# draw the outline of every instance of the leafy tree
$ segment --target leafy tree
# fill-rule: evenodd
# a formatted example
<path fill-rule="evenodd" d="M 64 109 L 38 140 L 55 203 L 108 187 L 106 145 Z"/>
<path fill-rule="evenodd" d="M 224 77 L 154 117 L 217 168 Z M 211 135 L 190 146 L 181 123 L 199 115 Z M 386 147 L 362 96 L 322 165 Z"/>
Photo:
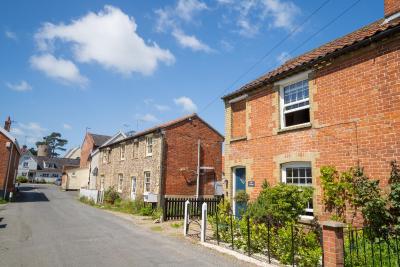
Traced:
<path fill-rule="evenodd" d="M 30 152 L 33 156 L 37 156 L 37 150 L 35 148 L 31 147 L 29 150 Z"/>
<path fill-rule="evenodd" d="M 59 155 L 60 154 L 56 152 L 57 150 L 61 151 L 65 151 L 66 149 L 63 147 L 69 142 L 65 139 L 61 139 L 61 134 L 56 132 L 52 132 L 50 135 L 43 137 L 43 141 L 40 141 L 35 144 L 38 145 L 43 145 L 45 144 L 49 146 L 50 152 L 50 156 L 53 157 L 58 157 Z"/>

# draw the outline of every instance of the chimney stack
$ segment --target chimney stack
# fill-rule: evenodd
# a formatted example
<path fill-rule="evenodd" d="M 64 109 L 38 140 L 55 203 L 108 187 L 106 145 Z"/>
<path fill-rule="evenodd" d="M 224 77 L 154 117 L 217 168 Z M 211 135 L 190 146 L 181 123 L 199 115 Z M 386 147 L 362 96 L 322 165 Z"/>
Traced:
<path fill-rule="evenodd" d="M 384 10 L 385 18 L 387 18 L 395 14 L 400 12 L 400 0 L 384 0 Z"/>
<path fill-rule="evenodd" d="M 4 129 L 9 132 L 10 132 L 11 128 L 11 123 L 12 123 L 9 115 L 6 121 L 5 120 Z"/>

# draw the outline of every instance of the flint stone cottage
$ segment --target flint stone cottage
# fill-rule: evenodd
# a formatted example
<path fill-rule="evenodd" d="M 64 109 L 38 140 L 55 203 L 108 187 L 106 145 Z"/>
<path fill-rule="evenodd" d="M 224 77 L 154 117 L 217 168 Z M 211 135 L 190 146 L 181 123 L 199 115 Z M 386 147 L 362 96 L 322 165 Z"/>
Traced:
<path fill-rule="evenodd" d="M 225 105 L 225 129 L 224 172 L 228 183 L 225 194 L 231 198 L 235 209 L 235 193 L 240 190 L 245 190 L 253 200 L 259 195 L 264 180 L 273 185 L 283 183 L 315 187 L 314 196 L 305 213 L 310 217 L 316 216 L 323 221 L 330 216 L 324 211 L 319 177 L 321 166 L 331 165 L 342 171 L 360 164 L 369 177 L 380 180 L 380 186 L 387 186 L 390 170 L 390 161 L 400 159 L 400 1 L 386 1 L 385 3 L 385 17 L 349 34 L 295 58 L 289 60 L 279 67 L 223 97 Z"/>
<path fill-rule="evenodd" d="M 121 195 L 125 199 L 135 199 L 140 196 L 147 202 L 160 204 L 164 197 L 214 196 L 215 192 L 214 187 L 217 181 L 221 180 L 222 169 L 221 165 L 223 136 L 204 121 L 196 113 L 188 116 L 162 124 L 144 131 L 136 133 L 120 141 L 100 147 L 101 162 L 99 166 L 99 179 L 97 179 L 97 189 L 103 191 L 113 186 Z"/>

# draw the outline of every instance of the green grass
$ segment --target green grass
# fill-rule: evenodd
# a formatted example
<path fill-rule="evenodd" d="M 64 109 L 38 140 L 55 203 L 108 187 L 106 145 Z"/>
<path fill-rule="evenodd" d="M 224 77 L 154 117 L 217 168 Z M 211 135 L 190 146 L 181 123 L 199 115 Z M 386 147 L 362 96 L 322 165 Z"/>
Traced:
<path fill-rule="evenodd" d="M 161 232 L 163 230 L 161 226 L 154 226 L 150 228 L 152 231 Z"/>
<path fill-rule="evenodd" d="M 4 204 L 9 203 L 7 201 L 1 198 L 0 199 L 0 204 Z"/>
<path fill-rule="evenodd" d="M 171 227 L 176 229 L 181 227 L 182 225 L 183 227 L 183 222 L 178 222 L 180 223 L 173 223 L 172 222 Z"/>

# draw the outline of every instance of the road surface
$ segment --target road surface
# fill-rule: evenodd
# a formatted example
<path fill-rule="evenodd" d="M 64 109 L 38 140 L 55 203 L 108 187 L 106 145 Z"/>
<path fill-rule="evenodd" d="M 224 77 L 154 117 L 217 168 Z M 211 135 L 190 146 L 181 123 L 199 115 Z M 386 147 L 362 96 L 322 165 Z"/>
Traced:
<path fill-rule="evenodd" d="M 77 192 L 63 192 L 53 185 L 26 185 L 21 187 L 21 191 L 18 201 L 4 205 L 0 205 L 0 266 L 31 266 L 35 267 L 76 266 L 105 266 L 109 267 L 130 266 L 249 266 L 233 258 L 191 243 L 189 241 L 165 236 L 142 228 L 125 219 L 99 209 L 82 204 L 77 200 Z"/>

